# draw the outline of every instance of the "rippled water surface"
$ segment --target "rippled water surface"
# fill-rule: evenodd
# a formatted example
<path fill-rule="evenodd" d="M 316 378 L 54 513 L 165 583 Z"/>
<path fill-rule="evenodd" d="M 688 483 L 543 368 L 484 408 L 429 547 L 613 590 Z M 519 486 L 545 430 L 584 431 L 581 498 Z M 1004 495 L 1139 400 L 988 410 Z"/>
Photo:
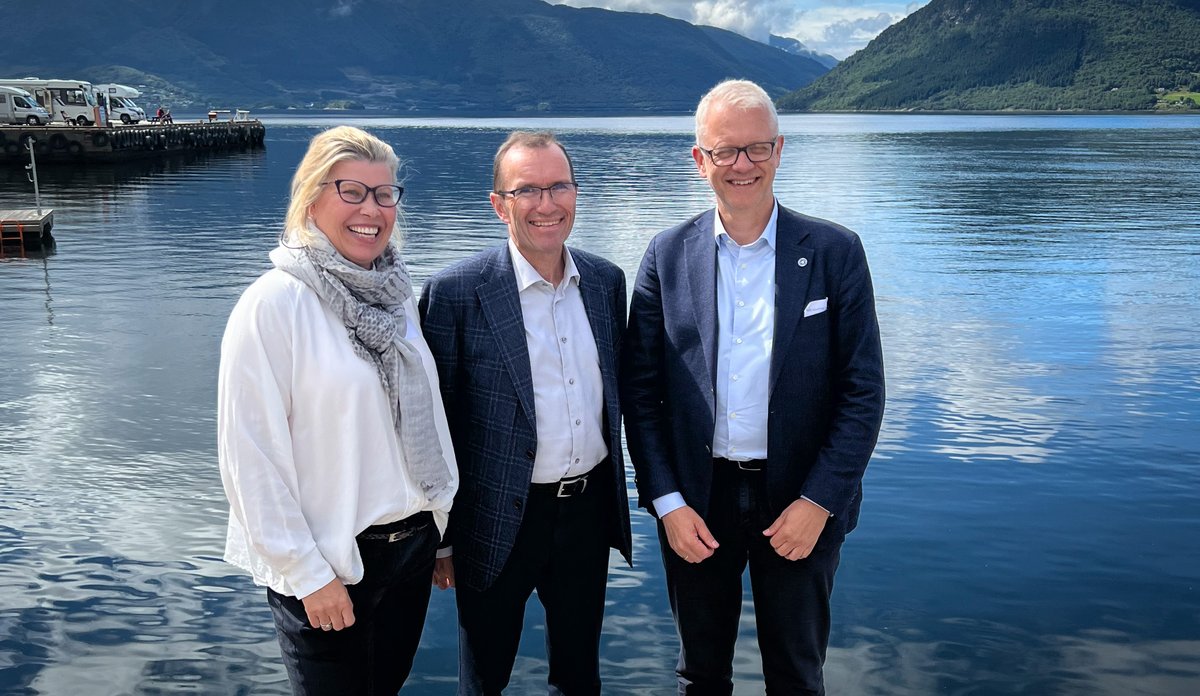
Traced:
<path fill-rule="evenodd" d="M 832 694 L 1200 694 L 1200 393 L 1200 117 L 788 116 L 780 121 L 787 141 L 776 187 L 784 205 L 848 225 L 862 234 L 873 269 L 886 354 L 889 398 L 883 434 L 867 476 L 862 523 L 844 547 L 827 673 Z M 242 288 L 265 269 L 286 204 L 288 182 L 309 138 L 331 120 L 269 120 L 265 153 L 84 171 L 42 170 L 42 202 L 56 211 L 57 251 L 41 257 L 0 259 L 0 694 L 287 693 L 264 593 L 221 559 L 226 508 L 217 473 L 214 416 L 217 352 L 226 317 Z M 712 204 L 691 163 L 688 118 L 524 121 L 361 120 L 406 158 L 407 256 L 417 284 L 451 261 L 501 241 L 505 232 L 487 204 L 492 153 L 510 127 L 534 125 L 558 129 L 572 151 L 582 187 L 573 244 L 609 256 L 632 278 L 650 235 Z M 676 648 L 650 517 L 635 513 L 635 568 L 613 563 L 603 647 L 606 694 L 670 694 Z M 407 694 L 453 694 L 456 659 L 453 596 L 437 593 Z M 511 692 L 544 692 L 543 626 L 533 602 Z M 739 695 L 763 690 L 749 603 L 736 662 Z M 32 187 L 17 168 L 0 172 L 0 208 L 32 206 Z"/>

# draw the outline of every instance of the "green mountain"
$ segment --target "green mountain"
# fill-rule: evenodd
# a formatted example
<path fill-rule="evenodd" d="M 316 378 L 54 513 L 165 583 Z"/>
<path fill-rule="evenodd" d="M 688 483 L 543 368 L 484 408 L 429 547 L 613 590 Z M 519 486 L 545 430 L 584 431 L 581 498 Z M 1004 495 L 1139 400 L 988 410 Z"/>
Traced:
<path fill-rule="evenodd" d="M 780 110 L 1148 110 L 1159 108 L 1200 108 L 1200 0 L 935 0 L 885 31 L 868 45 L 815 82 L 778 100 Z"/>
<path fill-rule="evenodd" d="M 809 57 L 791 54 L 727 31 L 697 26 L 663 16 L 571 7 L 532 0 L 299 0 L 284 5 L 274 0 L 112 0 L 90 3 L 57 3 L 0 0 L 0 16 L 12 21 L 0 44 L 0 77 L 66 78 L 147 86 L 143 106 L 164 101 L 178 110 L 190 106 L 313 107 L 367 108 L 418 113 L 626 113 L 644 111 L 689 111 L 706 89 L 725 77 L 746 77 L 760 82 L 776 96 L 809 83 L 828 69 Z"/>

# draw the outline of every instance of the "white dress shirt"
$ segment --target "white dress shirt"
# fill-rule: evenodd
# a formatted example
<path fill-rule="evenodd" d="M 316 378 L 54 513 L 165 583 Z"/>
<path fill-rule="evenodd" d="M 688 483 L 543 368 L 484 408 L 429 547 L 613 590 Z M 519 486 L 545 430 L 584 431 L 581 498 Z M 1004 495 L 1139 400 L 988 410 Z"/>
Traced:
<path fill-rule="evenodd" d="M 778 208 L 776 203 L 765 228 L 752 244 L 738 245 L 726 232 L 718 212 L 714 211 L 713 233 L 717 265 L 717 371 L 715 387 L 715 424 L 712 450 L 713 456 L 738 461 L 746 461 L 767 458 L 767 436 L 770 364 L 774 333 L 775 301 L 775 245 L 777 230 Z M 654 511 L 660 517 L 686 504 L 679 492 L 673 492 L 653 500 Z"/>
<path fill-rule="evenodd" d="M 588 472 L 608 455 L 603 428 L 603 391 L 598 352 L 579 288 L 579 272 L 568 249 L 564 248 L 565 273 L 557 288 L 543 278 L 522 255 L 510 239 L 509 244 L 521 306 L 532 376 L 537 442 L 532 483 L 551 483 Z"/>
<path fill-rule="evenodd" d="M 713 456 L 738 461 L 766 459 L 770 365 L 775 325 L 775 246 L 778 208 L 776 204 L 765 228 L 755 241 L 741 246 L 726 233 L 719 215 L 714 215 L 714 231 L 717 249 L 717 316 L 718 324 L 715 396 L 715 429 L 712 448 Z"/>
<path fill-rule="evenodd" d="M 386 394 L 374 365 L 356 355 L 343 323 L 305 283 L 276 268 L 263 275 L 245 291 L 232 312 L 222 341 L 218 388 L 218 452 L 222 481 L 231 506 L 224 559 L 250 572 L 255 582 L 285 595 L 303 598 L 336 578 L 351 585 L 362 580 L 363 565 L 354 537 L 368 527 L 402 519 L 431 508 L 408 474 Z M 413 299 L 406 301 L 407 339 L 419 353 L 431 387 L 436 433 L 456 488 L 458 481 L 456 462 L 438 385 L 435 363 L 422 336 Z M 450 503 L 432 511 L 439 531 L 445 532 Z"/>

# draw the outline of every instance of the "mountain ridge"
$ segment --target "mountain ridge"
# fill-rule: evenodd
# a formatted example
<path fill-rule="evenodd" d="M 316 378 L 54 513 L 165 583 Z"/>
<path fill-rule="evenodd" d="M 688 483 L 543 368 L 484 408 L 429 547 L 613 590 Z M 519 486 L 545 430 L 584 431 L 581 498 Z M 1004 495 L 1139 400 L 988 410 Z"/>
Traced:
<path fill-rule="evenodd" d="M 259 108 L 346 106 L 415 113 L 620 113 L 689 111 L 706 89 L 727 76 L 759 81 L 773 96 L 783 94 L 814 80 L 828 69 L 810 57 L 794 55 L 725 30 L 695 26 L 666 16 L 554 5 L 537 0 L 340 0 L 330 3 L 299 0 L 283 12 L 268 0 L 190 0 L 186 4 L 153 0 L 111 0 L 107 3 L 80 5 L 66 13 L 57 5 L 0 0 L 0 16 L 21 17 L 26 31 L 10 34 L 0 46 L 0 77 L 58 77 L 148 85 L 151 95 L 178 105 L 239 102 Z"/>
<path fill-rule="evenodd" d="M 1200 92 L 1200 0 L 934 0 L 883 32 L 867 46 L 812 83 L 778 100 L 781 111 L 955 110 L 960 111 L 1055 110 L 1149 110 L 1161 108 L 1175 89 L 1185 95 Z M 1200 108 L 1200 103 L 1187 96 L 1179 99 L 1179 108 Z"/>

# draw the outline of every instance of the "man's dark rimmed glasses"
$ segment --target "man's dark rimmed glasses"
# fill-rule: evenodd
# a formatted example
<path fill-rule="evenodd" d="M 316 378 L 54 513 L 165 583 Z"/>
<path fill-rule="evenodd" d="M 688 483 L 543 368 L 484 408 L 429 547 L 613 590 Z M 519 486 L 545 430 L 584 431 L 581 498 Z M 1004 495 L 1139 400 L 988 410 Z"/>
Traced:
<path fill-rule="evenodd" d="M 567 200 L 576 196 L 579 185 L 575 182 L 559 182 L 546 187 L 527 186 L 505 191 L 495 191 L 496 194 L 509 197 L 526 202 L 540 202 L 544 191 L 550 195 L 551 200 Z"/>
<path fill-rule="evenodd" d="M 700 150 L 708 156 L 715 166 L 730 166 L 735 164 L 741 153 L 745 153 L 749 162 L 756 163 L 766 161 L 772 157 L 777 140 L 752 143 L 743 147 L 723 147 L 708 149 L 697 146 Z"/>
<path fill-rule="evenodd" d="M 321 182 L 321 186 L 333 184 L 340 198 L 344 201 L 351 204 L 359 204 L 366 200 L 368 194 L 373 195 L 376 203 L 381 207 L 395 207 L 399 203 L 404 191 L 403 187 L 393 184 L 389 184 L 369 187 L 364 183 L 359 181 L 346 179 Z"/>

